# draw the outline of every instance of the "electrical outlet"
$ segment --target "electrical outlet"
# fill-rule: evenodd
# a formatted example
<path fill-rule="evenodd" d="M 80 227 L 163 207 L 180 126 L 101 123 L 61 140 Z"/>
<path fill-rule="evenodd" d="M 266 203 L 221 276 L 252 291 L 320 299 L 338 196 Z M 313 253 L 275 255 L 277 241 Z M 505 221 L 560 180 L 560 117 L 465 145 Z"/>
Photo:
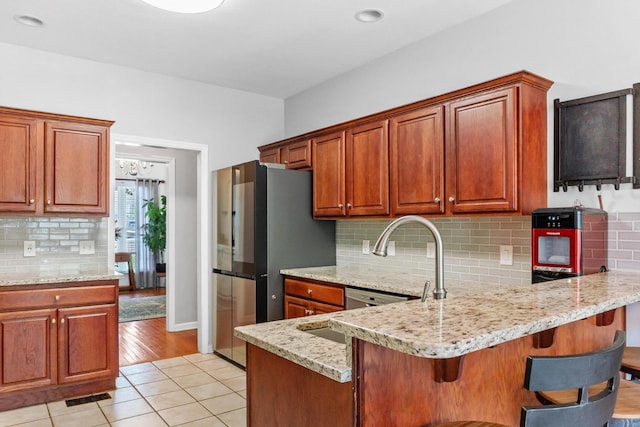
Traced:
<path fill-rule="evenodd" d="M 387 249 L 387 255 L 390 256 L 395 256 L 396 254 L 396 248 L 395 241 L 389 241 Z"/>
<path fill-rule="evenodd" d="M 500 245 L 500 265 L 513 265 L 513 246 L 504 245 Z"/>
<path fill-rule="evenodd" d="M 95 244 L 93 240 L 87 240 L 85 241 L 80 241 L 79 244 L 79 253 L 80 255 L 84 255 L 95 254 Z"/>
<path fill-rule="evenodd" d="M 24 241 L 24 257 L 35 257 L 36 255 L 36 246 L 35 241 Z"/>
<path fill-rule="evenodd" d="M 370 252 L 370 241 L 368 240 L 363 240 L 362 243 L 362 253 L 365 254 L 369 254 Z"/>
<path fill-rule="evenodd" d="M 436 254 L 436 250 L 435 243 L 433 242 L 427 242 L 427 258 L 434 259 Z"/>

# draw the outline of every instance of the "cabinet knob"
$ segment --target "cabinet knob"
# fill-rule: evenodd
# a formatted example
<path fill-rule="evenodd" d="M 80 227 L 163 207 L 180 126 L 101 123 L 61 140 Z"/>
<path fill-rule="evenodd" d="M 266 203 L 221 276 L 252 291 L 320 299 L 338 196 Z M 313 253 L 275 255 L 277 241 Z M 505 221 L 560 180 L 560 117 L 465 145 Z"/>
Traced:
<path fill-rule="evenodd" d="M 308 289 L 307 292 L 310 296 L 312 293 L 312 289 Z"/>
<path fill-rule="evenodd" d="M 61 324 L 64 324 L 65 322 L 65 318 L 61 318 L 60 321 Z"/>
<path fill-rule="evenodd" d="M 50 199 L 48 199 L 47 202 L 47 206 L 51 206 L 52 203 Z"/>
<path fill-rule="evenodd" d="M 352 204 L 351 203 L 347 203 L 347 207 L 350 208 L 352 207 Z"/>
<path fill-rule="evenodd" d="M 452 196 L 448 198 L 449 202 L 453 202 L 455 201 L 455 197 Z"/>
<path fill-rule="evenodd" d="M 30 199 L 29 202 L 30 205 L 32 205 L 36 202 L 35 201 L 34 199 Z"/>
<path fill-rule="evenodd" d="M 52 324 L 56 324 L 56 318 L 52 318 L 51 321 Z"/>
<path fill-rule="evenodd" d="M 290 161 L 286 160 L 285 159 L 284 164 L 288 164 L 289 162 Z"/>
<path fill-rule="evenodd" d="M 343 207 L 343 204 L 339 203 L 337 207 L 340 209 L 344 208 Z"/>
<path fill-rule="evenodd" d="M 434 200 L 435 203 L 439 204 L 441 201 L 442 200 L 438 197 L 435 197 Z"/>
<path fill-rule="evenodd" d="M 60 300 L 60 296 L 58 295 L 56 295 L 55 298 L 56 301 L 59 301 Z"/>

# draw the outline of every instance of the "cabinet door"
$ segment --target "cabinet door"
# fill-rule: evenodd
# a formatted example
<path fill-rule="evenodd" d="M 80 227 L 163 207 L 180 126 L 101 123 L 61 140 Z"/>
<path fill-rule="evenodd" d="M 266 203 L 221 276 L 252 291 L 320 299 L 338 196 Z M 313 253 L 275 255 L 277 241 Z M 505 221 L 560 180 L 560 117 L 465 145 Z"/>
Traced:
<path fill-rule="evenodd" d="M 447 182 L 446 202 L 449 210 L 454 213 L 491 212 L 509 212 L 517 210 L 518 158 L 517 119 L 516 114 L 517 88 L 513 87 L 459 100 L 451 103 L 449 113 L 450 117 L 447 144 L 446 176 Z"/>
<path fill-rule="evenodd" d="M 37 310 L 6 313 L 0 313 L 0 341 L 2 348 L 0 355 L 0 393 L 52 385 L 56 383 L 57 336 L 56 317 L 56 310 L 52 309 Z"/>
<path fill-rule="evenodd" d="M 345 216 L 346 212 L 345 205 L 345 153 L 344 132 L 340 132 L 317 138 L 312 142 L 313 176 L 313 213 L 315 217 L 330 217 Z"/>
<path fill-rule="evenodd" d="M 108 214 L 108 167 L 109 163 L 108 134 L 108 128 L 102 126 L 59 121 L 46 121 L 45 126 L 45 200 L 44 212 L 49 213 L 71 213 Z"/>
<path fill-rule="evenodd" d="M 58 378 L 58 383 L 66 383 L 104 378 L 112 378 L 118 376 L 118 314 L 115 304 L 104 305 L 59 309 L 58 314 L 59 337 Z"/>
<path fill-rule="evenodd" d="M 309 301 L 307 300 L 285 295 L 284 300 L 285 311 L 284 315 L 285 319 L 297 318 L 307 316 L 309 313 Z"/>
<path fill-rule="evenodd" d="M 282 148 L 281 153 L 281 159 L 284 164 L 286 164 L 287 169 L 309 169 L 312 165 L 312 155 L 311 140 L 305 140 L 292 143 Z"/>
<path fill-rule="evenodd" d="M 280 149 L 278 148 L 272 148 L 274 149 L 270 149 L 260 152 L 259 160 L 263 163 L 280 163 Z"/>
<path fill-rule="evenodd" d="M 388 120 L 358 126 L 348 130 L 346 136 L 346 173 L 347 181 L 346 186 L 348 215 L 385 215 L 389 213 L 389 188 L 388 125 Z"/>
<path fill-rule="evenodd" d="M 38 166 L 36 120 L 32 120 L 8 115 L 0 115 L 0 165 L 0 211 L 9 212 L 22 212 L 35 213 L 36 209 L 38 170 L 42 168 Z"/>
<path fill-rule="evenodd" d="M 391 211 L 395 214 L 423 214 L 444 213 L 444 140 L 444 121 L 443 106 L 422 109 L 401 115 L 390 119 L 390 187 Z"/>

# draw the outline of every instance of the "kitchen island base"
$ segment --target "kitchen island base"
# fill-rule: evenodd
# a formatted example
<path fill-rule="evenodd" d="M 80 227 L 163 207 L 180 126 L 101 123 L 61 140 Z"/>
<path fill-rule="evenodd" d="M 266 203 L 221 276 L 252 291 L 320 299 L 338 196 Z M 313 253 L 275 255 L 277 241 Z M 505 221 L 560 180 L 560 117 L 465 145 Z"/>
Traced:
<path fill-rule="evenodd" d="M 247 347 L 247 426 L 252 427 L 290 426 L 323 427 L 328 426 L 347 427 L 352 425 L 352 382 L 339 383 L 249 343 Z"/>

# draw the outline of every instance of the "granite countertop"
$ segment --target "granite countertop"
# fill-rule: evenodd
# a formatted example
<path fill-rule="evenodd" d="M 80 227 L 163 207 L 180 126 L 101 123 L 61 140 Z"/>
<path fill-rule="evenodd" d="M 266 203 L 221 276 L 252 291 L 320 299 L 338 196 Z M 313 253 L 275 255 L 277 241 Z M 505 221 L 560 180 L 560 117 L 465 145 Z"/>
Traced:
<path fill-rule="evenodd" d="M 123 275 L 114 271 L 105 271 L 104 272 L 84 273 L 64 275 L 59 273 L 10 273 L 0 274 L 0 286 L 8 286 L 31 285 L 59 283 L 76 282 L 103 280 L 117 280 Z"/>
<path fill-rule="evenodd" d="M 300 329 L 311 329 L 325 325 L 350 337 L 354 337 L 406 353 L 423 357 L 440 358 L 454 357 L 495 345 L 636 302 L 640 300 L 640 274 L 631 272 L 610 272 L 525 286 L 502 286 L 496 289 L 486 284 L 470 289 L 461 288 L 462 284 L 447 282 L 448 298 L 438 301 L 431 298 L 424 302 L 416 300 L 380 306 L 248 326 L 236 328 L 236 335 L 255 345 L 337 381 L 346 382 L 351 380 L 351 349 L 345 344 L 340 344 L 312 335 Z"/>

